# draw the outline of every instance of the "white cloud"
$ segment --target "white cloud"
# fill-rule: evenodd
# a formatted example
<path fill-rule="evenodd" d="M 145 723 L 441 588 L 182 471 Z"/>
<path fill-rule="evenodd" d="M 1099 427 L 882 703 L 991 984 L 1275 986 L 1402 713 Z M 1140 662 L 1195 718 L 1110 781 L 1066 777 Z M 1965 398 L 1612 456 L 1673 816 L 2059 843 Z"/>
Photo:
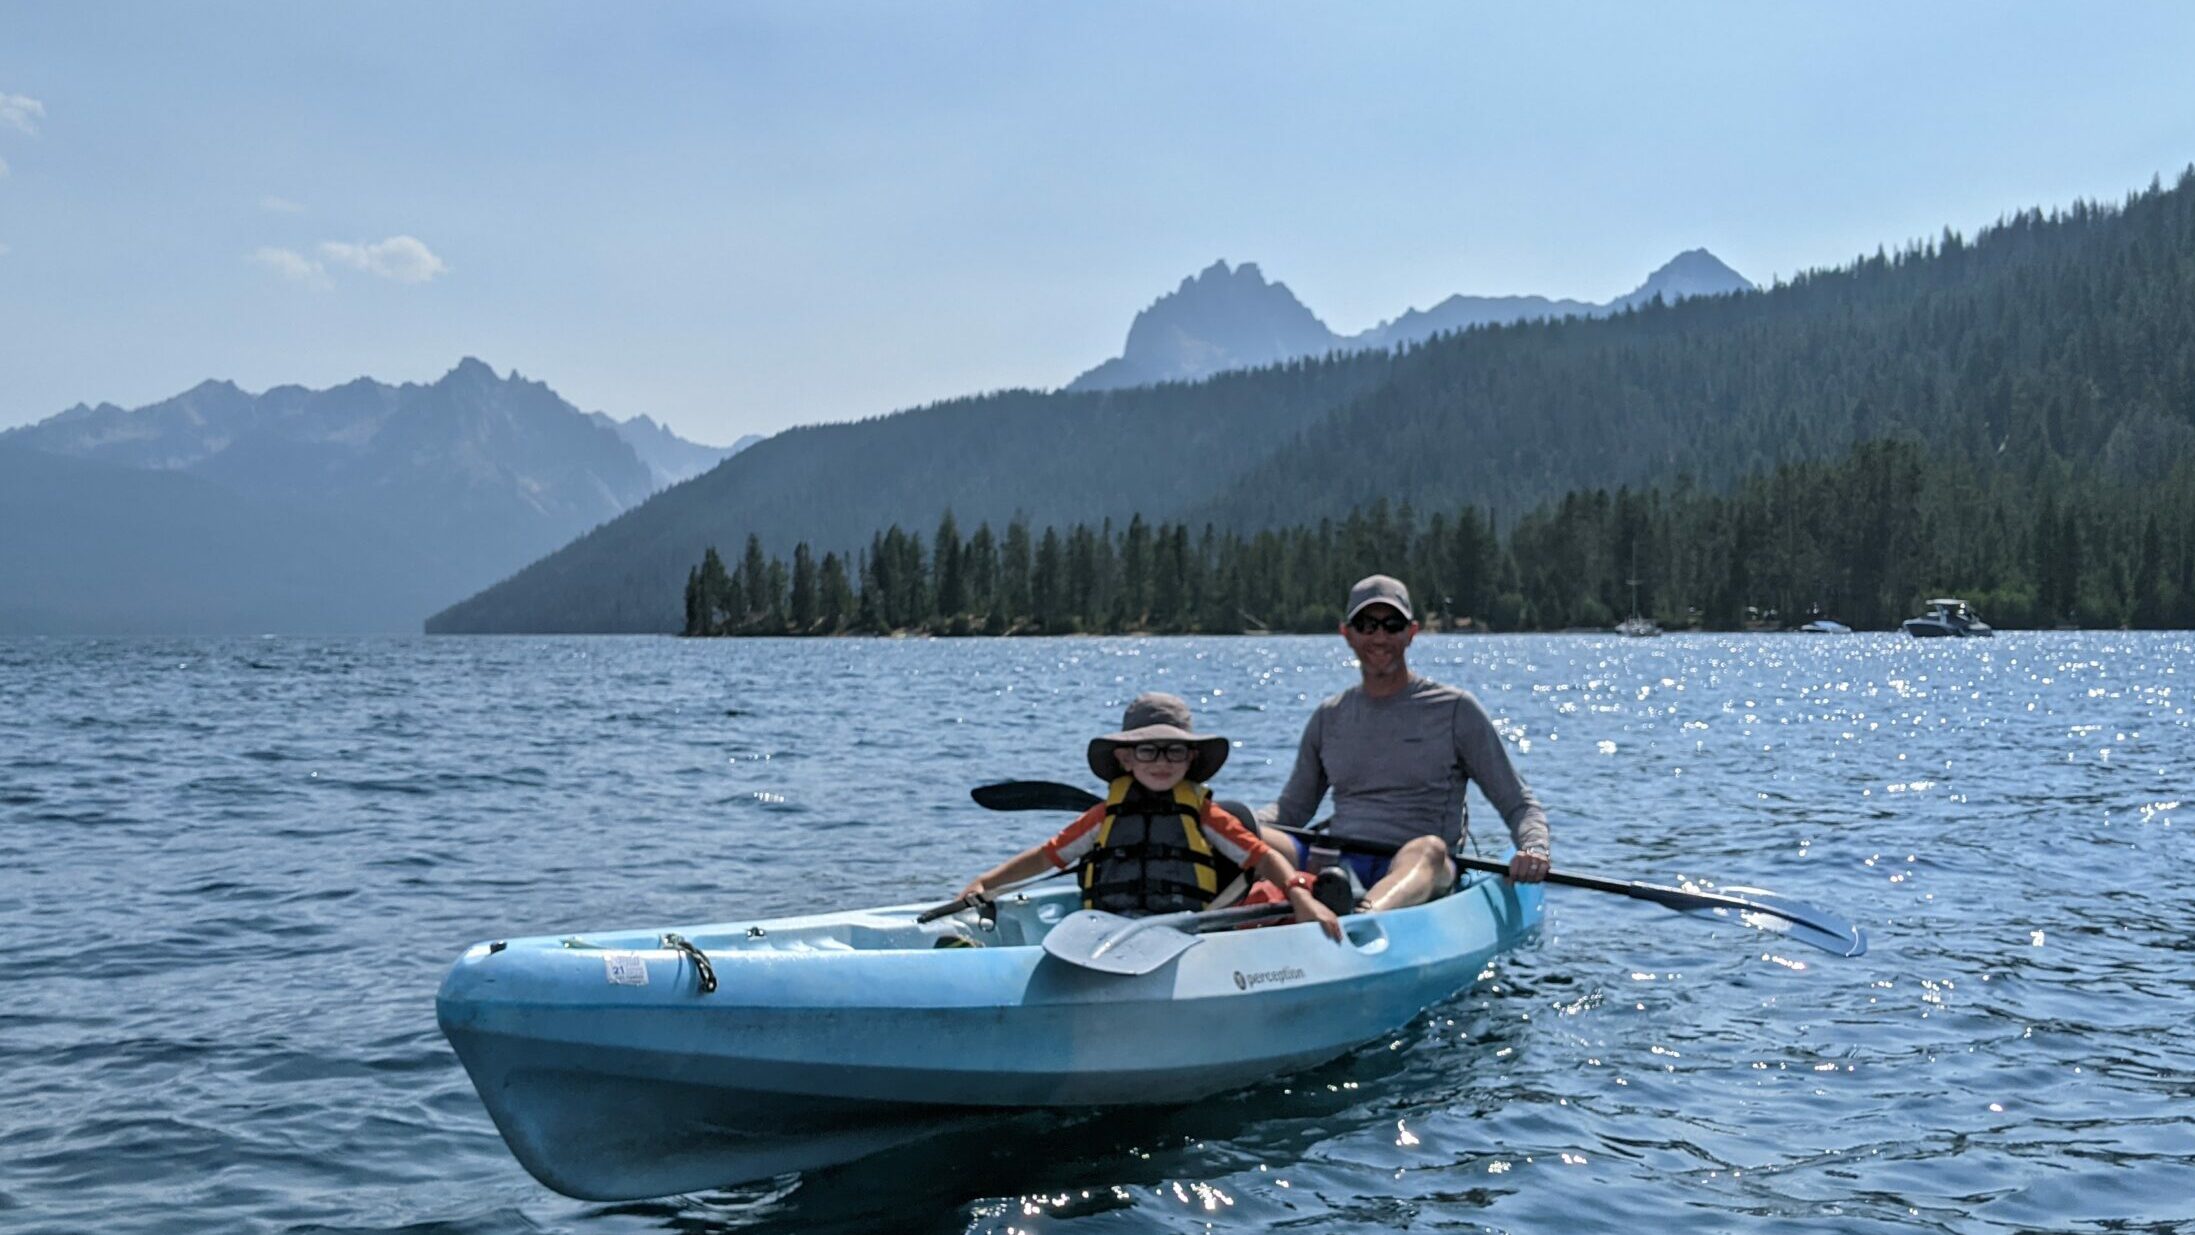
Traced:
<path fill-rule="evenodd" d="M 290 280 L 320 284 L 327 283 L 325 270 L 321 263 L 293 250 L 275 247 L 261 247 L 250 254 L 250 260 L 272 270 Z"/>
<path fill-rule="evenodd" d="M 38 122 L 43 118 L 45 111 L 44 105 L 38 100 L 28 96 L 0 93 L 0 123 L 17 129 L 27 134 L 36 135 Z"/>
<path fill-rule="evenodd" d="M 261 198 L 259 204 L 262 209 L 269 212 L 291 214 L 303 213 L 306 208 L 301 204 L 286 198 L 273 195 L 268 195 Z"/>
<path fill-rule="evenodd" d="M 425 283 L 445 273 L 449 267 L 419 240 L 409 235 L 399 235 L 378 242 L 364 243 L 324 242 L 319 247 L 320 254 L 329 263 L 347 266 L 402 283 Z"/>

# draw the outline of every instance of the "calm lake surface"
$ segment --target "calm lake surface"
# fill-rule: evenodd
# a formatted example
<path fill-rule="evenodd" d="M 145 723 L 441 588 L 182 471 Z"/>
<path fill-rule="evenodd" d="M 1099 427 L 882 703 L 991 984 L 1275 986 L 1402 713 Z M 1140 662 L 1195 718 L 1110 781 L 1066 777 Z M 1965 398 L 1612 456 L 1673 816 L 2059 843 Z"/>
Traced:
<path fill-rule="evenodd" d="M 460 950 L 477 939 L 934 899 L 1065 820 L 977 811 L 967 788 L 1010 776 L 1087 782 L 1080 750 L 1140 689 L 1174 690 L 1239 747 L 1215 787 L 1260 802 L 1277 793 L 1310 705 L 1354 680 L 1339 638 L 974 641 L 592 639 L 0 641 L 0 1229 L 11 1231 L 561 1232 L 1726 1231 L 2195 1230 L 2195 636 L 2015 633 L 1992 641 L 1915 643 L 1901 636 L 1421 637 L 1412 665 L 1480 695 L 1553 817 L 1557 867 L 1629 878 L 1762 886 L 1848 914 L 1871 932 L 1870 954 L 1849 961 L 1599 893 L 1551 889 L 1547 929 L 1484 982 L 1343 1061 L 1183 1110 L 1021 1117 L 827 1172 L 659 1202 L 597 1206 L 537 1186 L 508 1155 L 434 1024 L 433 992 Z M 1507 853 L 1498 819 L 1473 795 L 1481 848 Z"/>

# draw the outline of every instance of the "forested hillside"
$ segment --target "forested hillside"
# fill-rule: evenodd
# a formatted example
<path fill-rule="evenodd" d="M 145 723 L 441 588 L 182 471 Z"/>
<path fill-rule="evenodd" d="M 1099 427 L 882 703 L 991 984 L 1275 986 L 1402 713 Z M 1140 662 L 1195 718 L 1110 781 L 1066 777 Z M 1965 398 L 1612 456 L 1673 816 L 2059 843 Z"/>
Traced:
<path fill-rule="evenodd" d="M 1787 460 L 1825 457 L 1861 441 L 1905 435 L 1969 460 L 1990 460 L 2027 478 L 2054 460 L 2100 468 L 2114 481 L 2138 482 L 2162 461 L 2195 456 L 2195 172 L 2170 189 L 2152 188 L 2117 208 L 2090 205 L 2017 215 L 1968 242 L 1956 235 L 1798 279 L 1764 294 L 1690 301 L 1607 320 L 1525 324 L 1472 331 L 1411 351 L 1385 386 L 1271 456 L 1194 516 L 1248 528 L 1345 513 L 1380 496 L 1430 509 L 1471 503 L 1513 513 L 1572 488 L 1642 483 L 1684 475 L 1717 490 Z"/>
<path fill-rule="evenodd" d="M 1004 526 L 1018 512 L 1032 530 L 1141 517 L 1242 533 L 1346 517 L 1380 499 L 1426 511 L 1478 508 L 1502 526 L 1559 495 L 1625 486 L 1717 495 L 1788 462 L 1838 458 L 1870 440 L 1924 444 L 1933 468 L 1968 467 L 1975 485 L 2017 512 L 2061 486 L 2123 502 L 2171 482 L 2173 464 L 2195 456 L 2195 172 L 2112 205 L 2019 214 L 1970 241 L 1953 234 L 1755 293 L 1658 305 L 1609 318 L 1478 328 L 1404 350 L 1227 376 L 1205 383 L 1093 395 L 1008 394 L 947 404 L 868 422 L 786 433 L 655 500 L 433 621 L 432 630 L 677 630 L 680 582 L 708 545 L 741 545 L 751 533 L 774 555 L 802 541 L 853 560 L 870 535 L 887 526 L 928 527 L 949 507 L 965 522 Z"/>

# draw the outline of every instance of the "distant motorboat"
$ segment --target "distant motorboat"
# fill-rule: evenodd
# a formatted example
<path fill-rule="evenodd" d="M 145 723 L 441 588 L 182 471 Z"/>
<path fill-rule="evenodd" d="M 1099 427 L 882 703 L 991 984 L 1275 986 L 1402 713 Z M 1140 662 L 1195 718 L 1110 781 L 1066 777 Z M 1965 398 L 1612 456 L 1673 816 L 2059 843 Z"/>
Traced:
<path fill-rule="evenodd" d="M 1823 634 L 1851 634 L 1851 628 L 1845 624 L 1826 618 L 1816 618 L 1797 628 L 1798 633 Z"/>
<path fill-rule="evenodd" d="M 1902 623 L 1903 630 L 1915 638 L 1943 638 L 1992 637 L 1994 632 L 1962 599 L 1942 598 L 1929 601 L 1930 611 L 1927 615 L 1908 619 Z"/>

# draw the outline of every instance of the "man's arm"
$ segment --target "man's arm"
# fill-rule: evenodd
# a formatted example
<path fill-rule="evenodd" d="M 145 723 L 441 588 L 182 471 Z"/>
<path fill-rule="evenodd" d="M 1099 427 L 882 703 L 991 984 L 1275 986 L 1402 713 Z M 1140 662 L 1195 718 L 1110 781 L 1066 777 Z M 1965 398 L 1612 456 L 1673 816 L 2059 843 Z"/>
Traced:
<path fill-rule="evenodd" d="M 1320 752 L 1322 724 L 1326 709 L 1323 705 L 1315 710 L 1303 733 L 1295 763 L 1278 801 L 1257 810 L 1257 823 L 1286 827 L 1302 827 L 1311 821 L 1328 787 Z"/>
<path fill-rule="evenodd" d="M 1456 753 L 1466 772 L 1501 815 L 1520 854 L 1534 854 L 1544 859 L 1550 852 L 1550 832 L 1545 813 L 1530 788 L 1515 771 L 1504 743 L 1487 713 L 1475 698 L 1466 693 L 1458 701 L 1454 727 Z"/>

